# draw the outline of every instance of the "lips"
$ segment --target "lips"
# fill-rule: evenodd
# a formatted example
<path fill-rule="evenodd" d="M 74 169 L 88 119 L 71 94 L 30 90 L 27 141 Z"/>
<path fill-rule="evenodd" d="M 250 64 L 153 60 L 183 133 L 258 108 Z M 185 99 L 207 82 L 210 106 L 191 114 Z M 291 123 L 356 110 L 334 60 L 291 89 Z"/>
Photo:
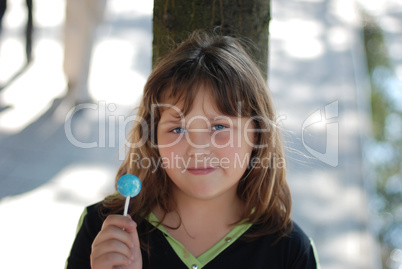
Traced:
<path fill-rule="evenodd" d="M 215 167 L 194 167 L 192 168 L 187 168 L 186 171 L 194 175 L 206 175 L 213 172 L 217 169 L 219 168 Z"/>

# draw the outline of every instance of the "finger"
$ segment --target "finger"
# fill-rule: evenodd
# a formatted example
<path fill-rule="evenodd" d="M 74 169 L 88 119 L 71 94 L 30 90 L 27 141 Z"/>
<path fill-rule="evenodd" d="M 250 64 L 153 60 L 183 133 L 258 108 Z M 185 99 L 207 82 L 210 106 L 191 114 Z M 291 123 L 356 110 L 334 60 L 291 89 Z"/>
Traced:
<path fill-rule="evenodd" d="M 94 259 L 96 259 L 99 257 L 108 253 L 118 253 L 123 255 L 128 259 L 129 259 L 133 260 L 134 258 L 132 248 L 126 247 L 128 246 L 124 243 L 120 241 L 116 240 L 112 239 L 114 240 L 110 240 L 104 241 L 99 244 L 93 246 L 92 249 L 92 254 Z"/>
<path fill-rule="evenodd" d="M 133 243 L 127 233 L 131 231 L 136 229 L 136 224 L 130 217 L 118 215 L 111 215 L 103 222 L 102 228 L 100 232 L 96 237 L 92 245 L 96 245 L 102 242 L 107 240 L 114 239 L 124 242 L 128 247 L 133 247 Z"/>
<path fill-rule="evenodd" d="M 107 217 L 102 226 L 102 228 L 108 226 L 115 226 L 126 230 L 131 231 L 136 228 L 136 223 L 132 220 L 130 216 L 116 215 L 111 215 Z"/>
<path fill-rule="evenodd" d="M 103 242 L 111 240 L 116 240 L 124 243 L 128 248 L 132 248 L 134 247 L 134 243 L 128 231 L 118 227 L 114 226 L 107 226 L 101 230 L 95 238 L 92 246 L 96 246 L 103 243 Z"/>
<path fill-rule="evenodd" d="M 131 263 L 130 267 L 123 267 L 126 268 L 142 268 L 142 260 L 138 234 L 136 228 L 136 223 L 129 216 L 115 215 L 110 215 L 104 222 L 101 230 L 95 239 L 92 246 L 91 263 L 93 262 L 100 265 L 102 261 L 109 265 L 109 264 L 118 261 L 122 262 L 126 265 Z M 119 265 L 117 263 L 113 266 Z M 118 257 L 120 257 L 121 261 Z"/>
<path fill-rule="evenodd" d="M 107 269 L 111 268 L 115 266 L 128 266 L 134 262 L 130 259 L 127 259 L 127 257 L 119 253 L 108 253 L 103 255 L 96 258 L 91 258 L 91 268 L 96 269 Z"/>

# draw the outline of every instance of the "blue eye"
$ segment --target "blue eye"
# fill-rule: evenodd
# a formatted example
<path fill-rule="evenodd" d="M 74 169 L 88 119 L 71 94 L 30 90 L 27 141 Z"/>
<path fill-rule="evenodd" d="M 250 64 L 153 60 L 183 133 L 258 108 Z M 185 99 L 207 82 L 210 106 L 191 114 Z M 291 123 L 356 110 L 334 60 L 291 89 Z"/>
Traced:
<path fill-rule="evenodd" d="M 215 124 L 217 125 L 212 126 L 212 130 L 217 131 L 221 130 L 225 128 L 226 128 L 226 126 L 219 124 Z"/>
<path fill-rule="evenodd" d="M 173 128 L 175 129 L 171 130 L 171 132 L 176 133 L 184 133 L 188 131 L 184 128 L 182 127 L 176 127 L 178 128 Z"/>

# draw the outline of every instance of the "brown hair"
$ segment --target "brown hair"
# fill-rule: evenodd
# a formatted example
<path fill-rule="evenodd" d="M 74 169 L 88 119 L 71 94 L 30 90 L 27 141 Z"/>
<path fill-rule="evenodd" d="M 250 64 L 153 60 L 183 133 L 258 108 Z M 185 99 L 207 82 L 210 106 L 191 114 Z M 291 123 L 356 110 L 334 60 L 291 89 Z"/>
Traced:
<path fill-rule="evenodd" d="M 166 97 L 185 98 L 184 114 L 190 110 L 197 92 L 197 88 L 203 83 L 208 83 L 211 87 L 211 92 L 219 110 L 226 115 L 233 116 L 251 117 L 254 121 L 256 129 L 264 129 L 269 131 L 256 133 L 256 142 L 252 152 L 251 161 L 256 158 L 263 159 L 269 158 L 270 166 L 257 166 L 249 165 L 239 182 L 237 192 L 238 196 L 245 204 L 245 209 L 241 218 L 251 223 L 258 224 L 258 229 L 252 236 L 258 236 L 274 233 L 284 236 L 290 231 L 292 225 L 290 217 L 291 205 L 291 198 L 285 175 L 285 168 L 283 164 L 278 165 L 275 160 L 284 160 L 284 153 L 281 139 L 275 123 L 276 119 L 272 102 L 267 90 L 267 86 L 258 68 L 248 55 L 238 40 L 232 37 L 202 32 L 195 32 L 176 49 L 170 53 L 154 68 L 145 85 L 142 100 L 138 109 L 137 119 L 130 133 L 130 143 L 128 153 L 117 174 L 116 181 L 124 174 L 133 174 L 139 177 L 143 182 L 142 190 L 139 195 L 131 200 L 130 209 L 130 214 L 137 223 L 143 222 L 143 217 L 148 215 L 155 206 L 159 206 L 166 214 L 174 209 L 170 195 L 171 181 L 162 167 L 143 168 L 132 164 L 130 156 L 136 155 L 138 159 L 147 158 L 156 160 L 160 158 L 157 146 L 156 130 L 163 109 L 154 109 L 156 104 L 161 104 Z M 104 199 L 103 206 L 113 213 L 123 210 L 124 197 L 117 193 Z M 240 116 L 237 108 L 241 107 Z"/>

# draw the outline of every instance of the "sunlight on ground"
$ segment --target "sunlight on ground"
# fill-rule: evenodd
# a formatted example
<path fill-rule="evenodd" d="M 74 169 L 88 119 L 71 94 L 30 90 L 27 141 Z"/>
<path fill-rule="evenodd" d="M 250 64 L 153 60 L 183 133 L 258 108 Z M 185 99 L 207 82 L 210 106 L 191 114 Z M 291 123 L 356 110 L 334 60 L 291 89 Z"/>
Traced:
<path fill-rule="evenodd" d="M 270 27 L 270 33 L 278 39 L 284 42 L 284 50 L 293 57 L 301 59 L 307 59 L 318 58 L 325 52 L 324 45 L 320 39 L 320 37 L 323 33 L 323 27 L 321 23 L 316 21 L 301 20 L 297 19 L 293 19 L 288 21 L 272 20 Z"/>
<path fill-rule="evenodd" d="M 85 206 L 101 200 L 104 196 L 113 192 L 113 183 L 114 175 L 108 169 L 98 166 L 68 166 L 46 184 L 29 192 L 0 200 L 0 216 L 10 216 L 9 220 L 4 218 L 0 223 L 0 236 L 2 243 L 0 247 L 0 253 L 8 253 L 0 258 L 0 268 L 63 268 L 74 237 L 79 217 Z"/>
<path fill-rule="evenodd" d="M 35 63 L 29 65 L 25 73 L 7 88 L 2 94 L 2 103 L 12 107 L 4 111 L 0 115 L 0 128 L 7 133 L 17 133 L 30 124 L 48 110 L 53 100 L 63 95 L 65 84 L 64 76 L 61 71 L 62 55 L 62 49 L 59 43 L 51 39 L 42 39 L 37 41 L 35 48 Z"/>
<path fill-rule="evenodd" d="M 65 81 L 62 69 L 62 48 L 60 40 L 56 40 L 61 36 L 60 32 L 62 23 L 64 23 L 64 1 L 44 0 L 40 1 L 34 1 L 34 27 L 36 27 L 32 51 L 33 61 L 19 77 L 4 90 L 0 94 L 0 106 L 11 106 L 0 114 L 0 127 L 2 131 L 9 134 L 19 132 L 34 121 L 49 108 L 54 98 L 59 97 L 63 94 L 65 86 Z M 1 48 L 0 61 L 0 85 L 9 82 L 10 78 L 18 72 L 25 64 L 25 42 L 24 31 L 26 20 L 26 8 L 25 1 L 19 0 L 8 1 L 7 11 L 4 16 L 3 32 L 0 43 Z"/>
<path fill-rule="evenodd" d="M 98 44 L 94 51 L 94 58 L 91 70 L 91 74 L 89 80 L 90 93 L 93 98 L 100 101 L 107 100 L 108 102 L 123 105 L 132 106 L 141 94 L 146 81 L 146 77 L 131 69 L 134 54 L 140 53 L 137 48 L 127 41 L 119 39 L 105 39 Z M 140 32 L 139 33 L 139 39 L 141 39 Z M 115 53 L 110 53 L 111 50 Z"/>
<path fill-rule="evenodd" d="M 34 34 L 33 61 L 22 75 L 0 93 L 0 106 L 10 106 L 0 114 L 0 129 L 4 132 L 9 134 L 18 133 L 37 119 L 51 106 L 53 100 L 62 96 L 66 93 L 66 82 L 63 71 L 63 45 L 64 1 L 41 0 L 34 2 L 34 24 L 39 30 Z M 147 77 L 132 69 L 132 61 L 137 54 L 142 53 L 138 44 L 132 43 L 121 37 L 111 37 L 96 41 L 93 52 L 89 82 L 90 94 L 94 101 L 106 101 L 122 106 L 133 106 L 141 93 Z M 4 29 L 0 45 L 0 86 L 5 83 L 25 65 L 25 47 L 24 30 L 26 18 L 26 13 L 25 1 L 18 0 L 9 4 L 4 19 Z M 129 19 L 137 16 L 152 15 L 153 1 L 143 1 L 142 4 L 120 0 L 108 2 L 105 18 L 105 25 L 109 17 L 125 17 Z M 143 41 L 149 39 L 139 30 L 136 38 Z"/>
<path fill-rule="evenodd" d="M 133 15 L 152 15 L 153 11 L 153 1 L 149 0 L 145 1 L 136 1 L 118 0 L 108 1 L 108 12 L 112 13 L 118 16 L 121 16 L 128 13 L 131 18 Z"/>

